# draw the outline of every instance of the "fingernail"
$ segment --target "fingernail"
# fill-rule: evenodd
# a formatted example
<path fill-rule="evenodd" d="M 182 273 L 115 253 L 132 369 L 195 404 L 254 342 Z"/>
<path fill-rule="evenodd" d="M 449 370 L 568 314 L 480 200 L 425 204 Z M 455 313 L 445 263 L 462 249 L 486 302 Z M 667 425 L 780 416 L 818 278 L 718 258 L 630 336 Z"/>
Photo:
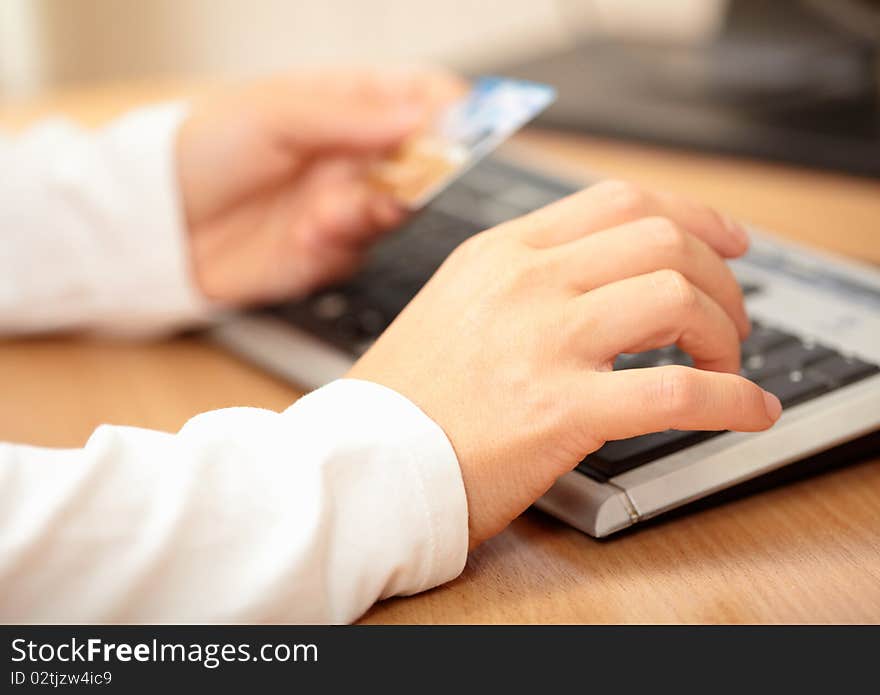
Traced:
<path fill-rule="evenodd" d="M 726 228 L 729 233 L 737 242 L 742 248 L 747 248 L 749 244 L 749 239 L 747 231 L 741 224 L 730 218 L 725 216 L 723 220 Z"/>
<path fill-rule="evenodd" d="M 780 417 L 782 410 L 782 406 L 780 400 L 773 394 L 767 391 L 764 391 L 765 408 L 769 418 L 774 422 Z"/>

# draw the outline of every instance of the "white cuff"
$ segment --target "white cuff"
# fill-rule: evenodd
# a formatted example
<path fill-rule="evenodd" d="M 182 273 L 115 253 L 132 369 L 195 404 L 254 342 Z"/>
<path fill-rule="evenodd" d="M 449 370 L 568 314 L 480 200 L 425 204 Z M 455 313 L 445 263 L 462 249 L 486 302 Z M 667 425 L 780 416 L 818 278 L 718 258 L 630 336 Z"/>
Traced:
<path fill-rule="evenodd" d="M 384 586 L 378 588 L 379 597 L 411 594 L 426 590 L 457 577 L 464 568 L 468 549 L 468 516 L 466 496 L 457 457 L 443 430 L 413 403 L 396 391 L 372 382 L 341 378 L 302 398 L 289 410 L 309 410 L 311 423 L 330 423 L 336 439 L 345 449 L 336 453 L 341 460 L 359 460 L 358 468 L 370 476 L 368 481 L 354 470 L 348 473 L 358 481 L 360 499 L 350 503 L 349 513 L 356 508 L 369 512 L 361 517 L 360 535 L 368 563 L 386 562 Z M 374 566 L 369 574 L 382 574 L 382 568 Z M 346 485 L 337 485 L 337 491 L 346 491 Z"/>

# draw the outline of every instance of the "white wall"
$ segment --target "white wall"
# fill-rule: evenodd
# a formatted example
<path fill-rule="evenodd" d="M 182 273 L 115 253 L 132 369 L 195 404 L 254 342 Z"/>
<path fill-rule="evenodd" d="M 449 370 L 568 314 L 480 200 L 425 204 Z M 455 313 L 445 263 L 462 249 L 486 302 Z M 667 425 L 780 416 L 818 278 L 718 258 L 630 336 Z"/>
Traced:
<path fill-rule="evenodd" d="M 37 5 L 29 0 L 0 0 L 0 95 L 4 92 L 15 95 L 31 93 L 39 89 L 44 80 L 44 68 L 42 47 L 40 43 L 41 28 L 38 20 Z"/>
<path fill-rule="evenodd" d="M 106 0 L 0 0 L 0 91 L 23 91 L 43 86 L 160 75 L 240 75 L 282 69 L 295 64 L 321 62 L 439 62 L 455 67 L 476 69 L 571 42 L 576 35 L 601 28 L 612 33 L 651 31 L 673 36 L 705 31 L 722 0 Z"/>
<path fill-rule="evenodd" d="M 514 54 L 540 50 L 565 40 L 566 33 L 553 2 L 537 0 L 310 0 L 33 0 L 40 8 L 46 80 L 53 84 L 126 78 L 144 75 L 250 74 L 313 62 L 412 62 L 439 61 L 459 67 Z"/>

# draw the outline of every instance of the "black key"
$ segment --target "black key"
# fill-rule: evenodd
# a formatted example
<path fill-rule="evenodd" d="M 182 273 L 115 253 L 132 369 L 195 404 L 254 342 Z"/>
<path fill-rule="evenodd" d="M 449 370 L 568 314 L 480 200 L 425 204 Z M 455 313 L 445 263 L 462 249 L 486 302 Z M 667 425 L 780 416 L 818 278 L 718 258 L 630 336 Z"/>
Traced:
<path fill-rule="evenodd" d="M 740 282 L 741 292 L 742 290 L 743 295 L 747 297 L 758 293 L 762 290 L 762 286 L 756 283 L 750 282 Z"/>
<path fill-rule="evenodd" d="M 813 343 L 788 342 L 767 353 L 752 354 L 744 358 L 742 366 L 741 374 L 750 379 L 756 381 L 767 378 L 778 373 L 800 370 L 811 364 L 835 355 L 835 351 L 825 346 Z"/>
<path fill-rule="evenodd" d="M 614 369 L 619 370 L 623 369 L 640 368 L 669 365 L 675 364 L 679 365 L 692 366 L 693 362 L 692 358 L 674 345 L 639 353 L 621 353 L 615 361 Z"/>
<path fill-rule="evenodd" d="M 328 291 L 315 296 L 310 302 L 311 309 L 316 318 L 327 321 L 332 321 L 338 319 L 350 311 L 350 298 L 341 292 Z"/>
<path fill-rule="evenodd" d="M 750 336 L 742 344 L 741 349 L 744 357 L 756 354 L 769 352 L 771 350 L 788 342 L 793 342 L 797 340 L 795 336 L 753 321 L 752 330 Z"/>
<path fill-rule="evenodd" d="M 360 326 L 359 322 L 354 314 L 345 314 L 335 321 L 334 325 L 335 329 L 340 336 L 344 338 L 353 340 L 357 338 L 362 338 Z"/>
<path fill-rule="evenodd" d="M 362 295 L 365 305 L 378 311 L 390 320 L 397 316 L 416 294 L 422 285 L 419 281 L 409 284 L 402 278 L 392 278 L 390 282 L 384 286 L 374 285 Z"/>
<path fill-rule="evenodd" d="M 687 366 L 693 366 L 693 359 L 691 356 L 675 346 L 665 348 L 661 349 L 654 366 L 678 365 Z"/>
<path fill-rule="evenodd" d="M 361 334 L 370 337 L 376 337 L 383 332 L 390 322 L 385 317 L 378 309 L 366 308 L 359 311 L 356 315 Z"/>
<path fill-rule="evenodd" d="M 613 368 L 615 370 L 620 370 L 650 366 L 652 357 L 645 357 L 646 353 L 621 353 L 615 360 Z"/>
<path fill-rule="evenodd" d="M 842 386 L 857 381 L 880 371 L 880 367 L 863 361 L 857 358 L 836 354 L 812 365 L 808 370 L 809 374 L 825 381 L 833 386 Z"/>
<path fill-rule="evenodd" d="M 795 370 L 790 372 L 778 374 L 757 382 L 759 386 L 777 396 L 785 408 L 808 400 L 830 390 L 828 384 L 823 380 L 811 374 Z"/>
<path fill-rule="evenodd" d="M 637 467 L 648 461 L 664 456 L 721 433 L 718 432 L 667 430 L 662 432 L 653 433 L 627 439 L 608 442 L 598 450 L 584 459 L 581 466 L 598 472 L 607 477 L 612 477 Z"/>

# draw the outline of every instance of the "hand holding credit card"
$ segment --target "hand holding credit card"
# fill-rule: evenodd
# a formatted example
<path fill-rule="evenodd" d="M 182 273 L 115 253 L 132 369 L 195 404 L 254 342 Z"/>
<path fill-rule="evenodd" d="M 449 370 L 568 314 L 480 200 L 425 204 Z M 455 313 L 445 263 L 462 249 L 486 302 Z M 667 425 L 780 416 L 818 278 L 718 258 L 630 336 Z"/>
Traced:
<path fill-rule="evenodd" d="M 375 166 L 371 178 L 374 185 L 391 193 L 402 205 L 411 210 L 421 208 L 463 173 L 551 103 L 555 97 L 555 90 L 548 85 L 498 77 L 483 77 L 474 82 L 470 91 L 460 100 L 451 105 L 427 128 L 407 141 L 387 158 Z"/>

